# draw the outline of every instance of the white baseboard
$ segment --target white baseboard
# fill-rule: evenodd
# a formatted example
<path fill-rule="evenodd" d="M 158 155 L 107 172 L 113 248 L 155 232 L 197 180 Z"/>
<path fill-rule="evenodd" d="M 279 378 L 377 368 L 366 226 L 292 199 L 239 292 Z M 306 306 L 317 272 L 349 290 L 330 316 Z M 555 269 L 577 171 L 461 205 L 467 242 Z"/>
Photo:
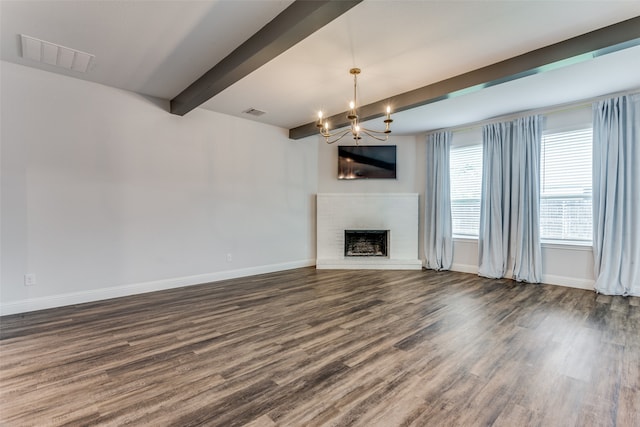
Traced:
<path fill-rule="evenodd" d="M 543 275 L 542 280 L 544 284 L 556 285 L 575 288 L 589 290 L 594 291 L 595 280 L 589 279 L 581 279 L 572 277 L 553 275 Z"/>
<path fill-rule="evenodd" d="M 102 300 L 175 288 L 274 272 L 312 266 L 316 265 L 316 260 L 303 260 L 292 262 L 268 265 L 175 278 L 119 286 L 29 299 L 5 303 L 0 303 L 0 316 L 8 315 Z M 554 275 L 543 275 L 543 283 L 588 290 L 593 290 L 595 281 L 588 279 L 580 279 L 571 277 Z M 453 264 L 450 270 L 467 273 L 477 274 L 478 269 L 476 265 Z M 421 269 L 423 264 L 419 261 L 385 266 L 389 269 Z M 353 266 L 339 265 L 333 265 L 319 260 L 318 268 L 354 268 Z M 357 268 L 372 268 L 372 266 L 362 265 Z"/>
<path fill-rule="evenodd" d="M 543 274 L 542 283 L 551 285 L 555 285 L 575 288 L 589 290 L 594 290 L 595 281 L 591 279 L 583 279 L 566 276 Z M 474 274 L 478 274 L 478 268 L 476 265 L 458 264 L 453 264 L 450 270 L 454 271 Z M 511 277 L 513 273 L 510 269 L 506 274 L 505 277 Z"/>
<path fill-rule="evenodd" d="M 451 271 L 454 271 L 468 273 L 476 274 L 478 273 L 478 269 L 477 265 L 458 264 L 454 263 L 451 267 Z"/>
<path fill-rule="evenodd" d="M 190 276 L 138 283 L 106 288 L 29 299 L 5 303 L 0 303 L 0 315 L 9 315 L 64 306 L 96 301 L 187 286 L 256 275 L 305 267 L 315 266 L 315 260 L 302 260 L 284 263 L 259 266 Z"/>

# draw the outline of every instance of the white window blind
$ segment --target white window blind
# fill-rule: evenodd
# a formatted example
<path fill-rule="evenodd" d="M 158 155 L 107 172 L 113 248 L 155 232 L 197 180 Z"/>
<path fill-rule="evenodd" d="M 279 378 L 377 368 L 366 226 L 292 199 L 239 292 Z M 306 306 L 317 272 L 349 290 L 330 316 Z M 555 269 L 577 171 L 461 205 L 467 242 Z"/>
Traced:
<path fill-rule="evenodd" d="M 479 233 L 480 205 L 482 174 L 482 144 L 461 147 L 452 147 L 450 151 L 450 162 L 452 226 L 453 235 L 461 237 L 477 237 Z"/>
<path fill-rule="evenodd" d="M 540 187 L 541 191 L 540 210 L 540 217 L 541 239 L 546 240 L 588 242 L 592 241 L 592 128 L 573 131 L 554 133 L 543 135 L 541 157 Z"/>

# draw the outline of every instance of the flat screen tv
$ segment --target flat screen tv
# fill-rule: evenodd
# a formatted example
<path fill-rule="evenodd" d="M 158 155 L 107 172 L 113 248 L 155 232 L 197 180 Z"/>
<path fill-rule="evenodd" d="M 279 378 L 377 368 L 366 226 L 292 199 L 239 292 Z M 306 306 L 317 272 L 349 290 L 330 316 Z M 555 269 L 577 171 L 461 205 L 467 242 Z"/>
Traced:
<path fill-rule="evenodd" d="M 363 146 L 338 146 L 338 179 L 342 180 L 363 179 L 396 179 L 396 145 L 385 145 Z"/>

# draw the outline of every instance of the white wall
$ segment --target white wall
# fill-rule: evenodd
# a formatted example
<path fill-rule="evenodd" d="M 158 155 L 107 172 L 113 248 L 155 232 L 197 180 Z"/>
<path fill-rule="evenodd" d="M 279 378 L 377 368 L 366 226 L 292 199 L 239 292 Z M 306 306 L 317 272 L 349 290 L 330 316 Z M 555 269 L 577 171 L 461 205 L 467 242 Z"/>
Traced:
<path fill-rule="evenodd" d="M 97 84 L 4 62 L 1 63 L 1 111 L 2 211 L 0 309 L 6 314 L 146 291 L 313 264 L 315 257 L 315 197 L 318 173 L 316 141 L 289 141 L 287 130 L 198 109 L 182 117 L 169 114 L 165 103 Z M 37 284 L 27 288 L 24 284 L 24 273 L 36 273 Z"/>

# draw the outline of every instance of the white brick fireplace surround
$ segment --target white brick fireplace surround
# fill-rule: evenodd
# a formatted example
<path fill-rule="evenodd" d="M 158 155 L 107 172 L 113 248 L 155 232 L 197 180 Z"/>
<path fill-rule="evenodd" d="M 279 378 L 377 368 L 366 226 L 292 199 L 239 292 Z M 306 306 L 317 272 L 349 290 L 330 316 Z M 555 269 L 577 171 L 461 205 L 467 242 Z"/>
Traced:
<path fill-rule="evenodd" d="M 317 195 L 317 253 L 316 268 L 321 269 L 405 269 L 418 270 L 422 268 L 422 263 L 418 256 L 418 241 L 419 201 L 418 194 L 414 193 L 401 194 L 397 193 L 324 193 Z M 389 251 L 387 257 L 345 257 L 344 250 L 345 230 L 389 230 Z"/>

